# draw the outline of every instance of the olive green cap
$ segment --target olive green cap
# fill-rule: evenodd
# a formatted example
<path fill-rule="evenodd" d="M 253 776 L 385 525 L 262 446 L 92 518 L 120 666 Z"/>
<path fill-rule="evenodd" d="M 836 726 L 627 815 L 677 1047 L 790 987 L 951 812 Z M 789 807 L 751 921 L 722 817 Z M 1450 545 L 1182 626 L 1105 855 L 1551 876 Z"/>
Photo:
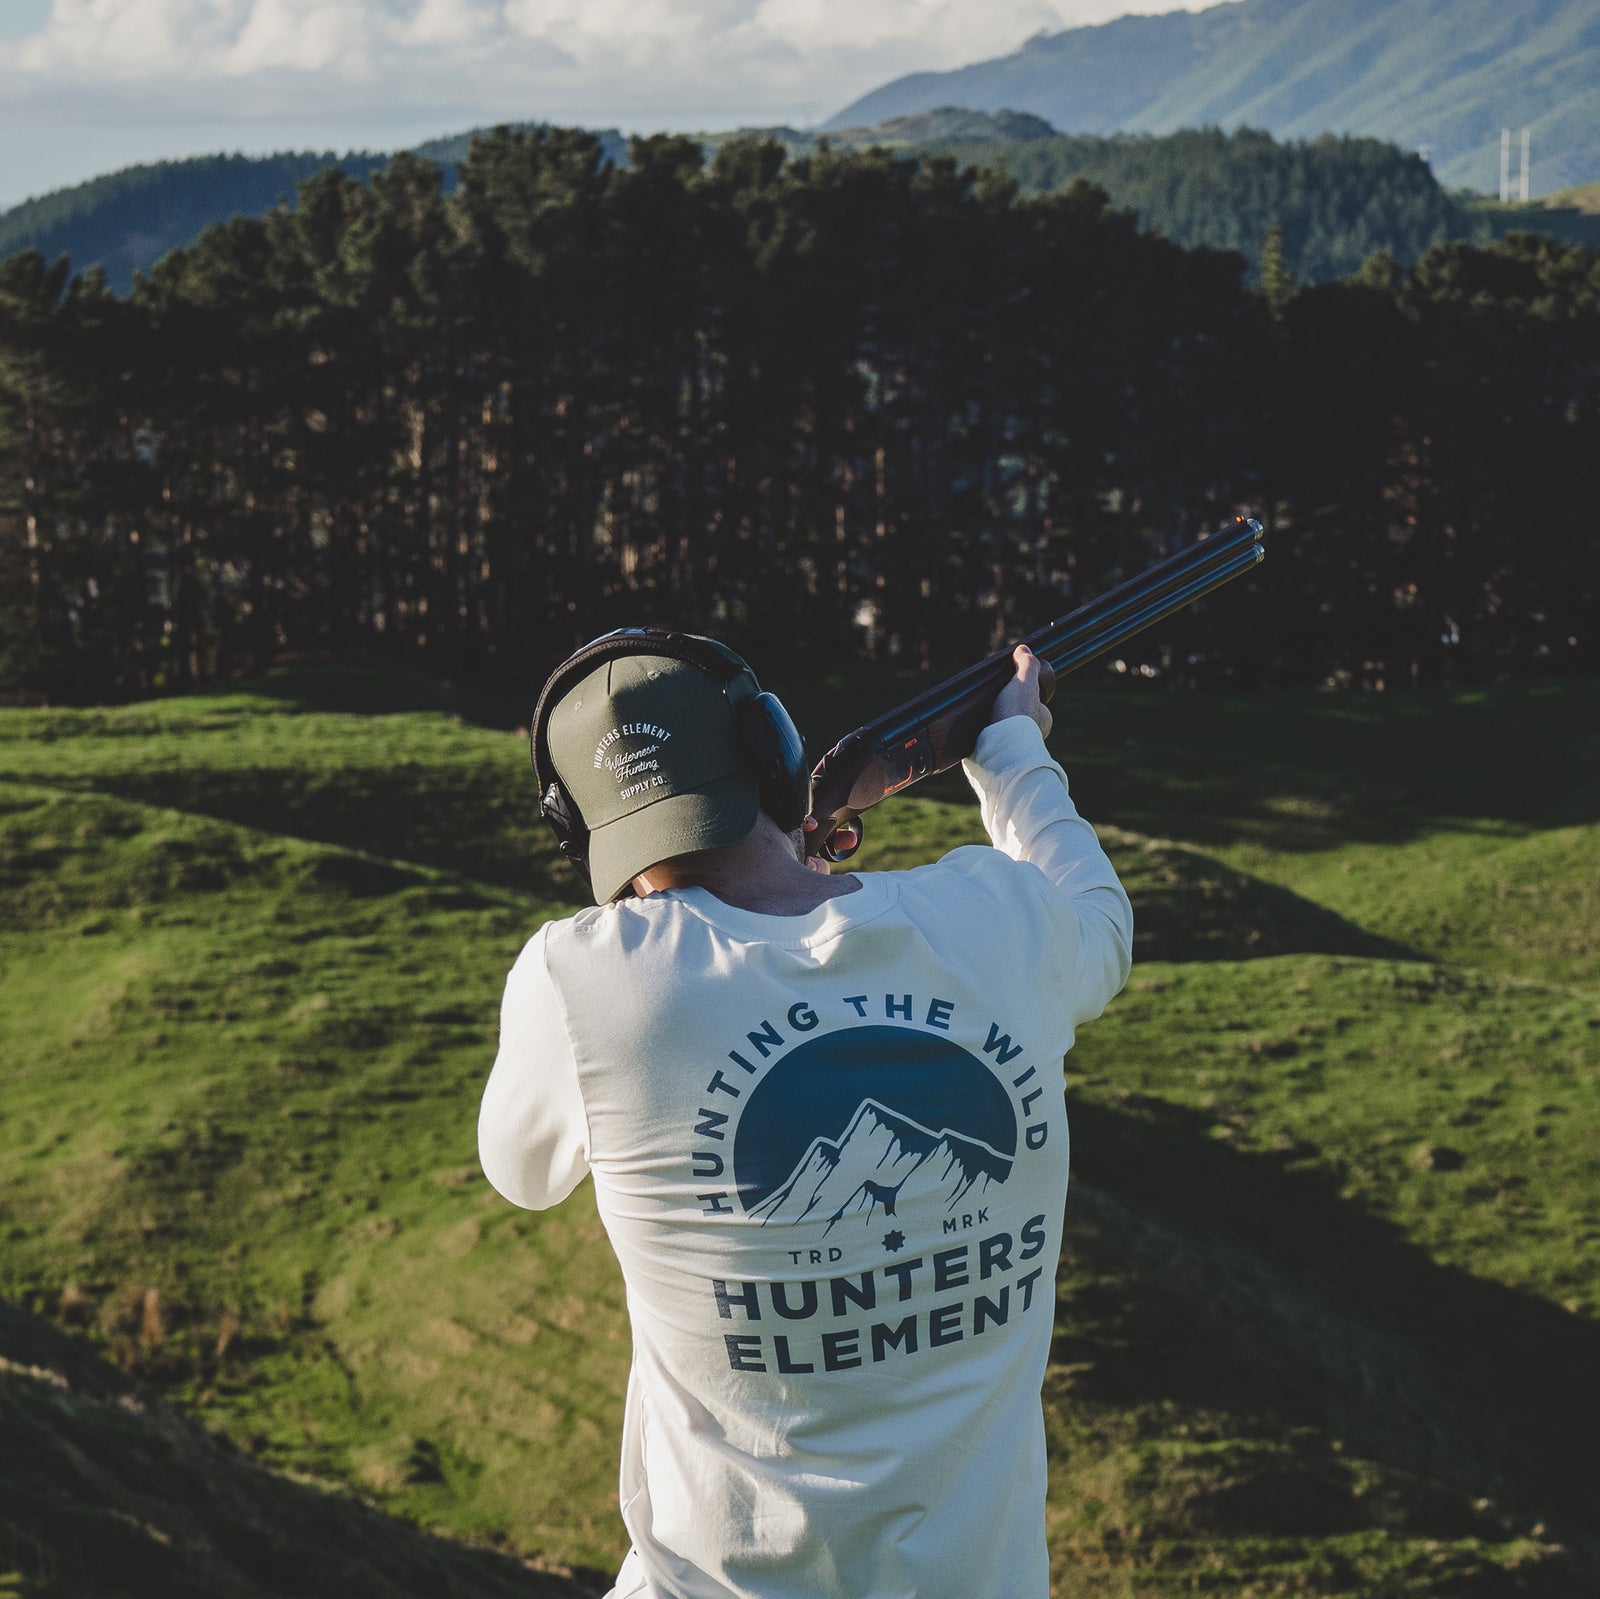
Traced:
<path fill-rule="evenodd" d="M 748 673 L 725 687 L 700 667 L 669 657 L 626 653 L 606 661 L 571 689 L 550 713 L 547 735 L 551 766 L 590 830 L 588 857 L 593 895 L 599 905 L 616 898 L 638 873 L 673 857 L 740 842 L 754 828 L 759 810 L 759 785 L 738 752 L 734 703 L 742 690 L 756 692 Z"/>

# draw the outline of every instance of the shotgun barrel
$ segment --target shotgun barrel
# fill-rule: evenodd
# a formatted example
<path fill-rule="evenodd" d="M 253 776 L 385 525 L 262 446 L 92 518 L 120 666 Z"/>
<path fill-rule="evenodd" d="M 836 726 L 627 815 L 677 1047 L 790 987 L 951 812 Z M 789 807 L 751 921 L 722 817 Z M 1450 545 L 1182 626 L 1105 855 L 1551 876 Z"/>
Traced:
<path fill-rule="evenodd" d="M 813 773 L 812 816 L 818 825 L 807 833 L 807 852 L 840 862 L 856 852 L 862 838 L 861 813 L 928 775 L 944 771 L 971 754 L 998 692 L 1015 672 L 1010 648 L 966 668 L 849 734 L 825 755 Z M 1045 698 L 1059 677 L 1114 649 L 1138 633 L 1255 566 L 1263 557 L 1261 523 L 1240 517 L 1229 529 L 1199 541 L 1022 639 L 1045 664 Z"/>

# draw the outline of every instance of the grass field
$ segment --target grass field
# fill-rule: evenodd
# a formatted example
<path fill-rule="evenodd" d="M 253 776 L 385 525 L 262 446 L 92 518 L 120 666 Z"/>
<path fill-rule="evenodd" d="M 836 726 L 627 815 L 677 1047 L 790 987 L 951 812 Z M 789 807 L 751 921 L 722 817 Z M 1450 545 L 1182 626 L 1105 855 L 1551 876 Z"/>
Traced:
<path fill-rule="evenodd" d="M 586 1189 L 546 1216 L 513 1211 L 481 1181 L 472 1132 L 505 971 L 532 929 L 576 900 L 534 819 L 516 707 L 369 670 L 298 670 L 238 691 L 101 711 L 0 711 L 0 1455 L 0 1593 L 141 1593 L 128 1572 L 161 1570 L 169 1592 L 321 1593 L 282 1562 L 336 1542 L 352 1563 L 326 1592 L 601 1592 L 624 1547 L 613 1487 L 628 1341 L 620 1284 Z M 1076 1164 L 1047 1397 L 1058 1594 L 1578 1595 L 1600 1581 L 1596 1143 L 1600 1094 L 1600 683 L 1563 683 L 1414 697 L 1208 699 L 1084 692 L 1060 703 L 1055 742 L 1136 899 L 1139 959 L 1129 988 L 1068 1059 Z M 947 779 L 870 817 L 866 865 L 908 865 L 976 836 L 976 813 Z M 794 686 L 803 723 L 833 731 L 856 721 L 842 684 Z M 389 1538 L 357 1497 L 417 1525 Z"/>

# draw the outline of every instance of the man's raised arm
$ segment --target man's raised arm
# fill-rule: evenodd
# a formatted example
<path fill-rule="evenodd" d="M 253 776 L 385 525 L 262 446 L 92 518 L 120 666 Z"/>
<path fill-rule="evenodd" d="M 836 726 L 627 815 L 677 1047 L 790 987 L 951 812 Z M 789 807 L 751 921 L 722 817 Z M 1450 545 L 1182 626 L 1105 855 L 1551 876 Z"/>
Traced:
<path fill-rule="evenodd" d="M 1051 726 L 1050 713 L 1038 696 L 1039 662 L 1023 645 L 1017 651 L 1018 674 L 997 696 L 993 715 L 963 769 L 979 797 L 983 822 L 993 844 L 1012 858 L 1036 866 L 1067 895 L 1078 926 L 1078 951 L 1074 981 L 1076 1022 L 1095 1017 L 1124 985 L 1131 967 L 1133 920 L 1131 904 L 1092 827 L 1078 814 L 1069 793 L 1066 773 L 1047 751 L 1043 738 Z"/>

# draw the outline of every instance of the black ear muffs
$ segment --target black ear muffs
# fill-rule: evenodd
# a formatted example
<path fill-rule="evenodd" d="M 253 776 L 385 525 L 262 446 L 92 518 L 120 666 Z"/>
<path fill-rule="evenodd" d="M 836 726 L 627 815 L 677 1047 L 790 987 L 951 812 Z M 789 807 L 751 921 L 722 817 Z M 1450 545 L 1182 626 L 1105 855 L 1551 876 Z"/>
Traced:
<path fill-rule="evenodd" d="M 784 832 L 799 829 L 810 811 L 811 775 L 803 740 L 790 715 L 775 695 L 762 691 L 738 704 L 738 722 L 741 751 L 758 780 L 762 808 Z"/>
<path fill-rule="evenodd" d="M 543 816 L 567 859 L 588 878 L 589 828 L 555 771 L 548 744 L 549 721 L 556 706 L 579 681 L 607 660 L 633 654 L 658 655 L 681 660 L 706 672 L 723 687 L 733 713 L 736 739 L 742 761 L 757 781 L 761 808 L 787 833 L 799 828 L 810 811 L 811 773 L 803 738 L 777 696 L 761 690 L 752 670 L 735 652 L 714 640 L 659 629 L 618 629 L 582 647 L 556 668 L 540 693 L 530 728 L 530 754 Z"/>
<path fill-rule="evenodd" d="M 540 795 L 541 814 L 554 833 L 560 850 L 579 871 L 588 877 L 588 831 L 560 781 L 552 781 Z"/>

